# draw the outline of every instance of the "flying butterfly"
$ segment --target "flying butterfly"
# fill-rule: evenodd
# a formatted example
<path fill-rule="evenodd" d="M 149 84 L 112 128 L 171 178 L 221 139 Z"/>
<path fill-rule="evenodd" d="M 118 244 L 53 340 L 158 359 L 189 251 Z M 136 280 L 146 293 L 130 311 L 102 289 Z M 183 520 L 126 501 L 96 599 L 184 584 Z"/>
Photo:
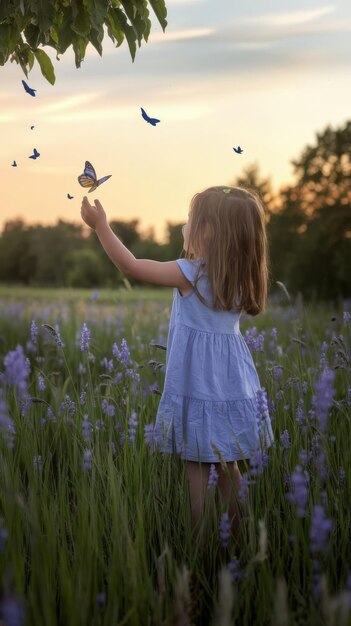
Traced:
<path fill-rule="evenodd" d="M 88 194 L 93 191 L 100 185 L 110 178 L 112 175 L 105 176 L 98 180 L 97 179 L 96 173 L 94 168 L 90 162 L 86 160 L 85 165 L 84 172 L 78 177 L 78 181 L 82 187 L 86 188 L 90 187 Z"/>

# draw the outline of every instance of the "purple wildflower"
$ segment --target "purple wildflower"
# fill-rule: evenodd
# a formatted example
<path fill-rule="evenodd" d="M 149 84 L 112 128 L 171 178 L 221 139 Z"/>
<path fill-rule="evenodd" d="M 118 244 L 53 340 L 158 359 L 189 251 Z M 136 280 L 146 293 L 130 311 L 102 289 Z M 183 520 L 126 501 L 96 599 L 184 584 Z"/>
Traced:
<path fill-rule="evenodd" d="M 130 353 L 126 340 L 123 338 L 121 342 L 121 346 L 119 350 L 117 343 L 114 343 L 112 349 L 113 356 L 122 363 L 122 364 L 125 368 L 129 363 L 130 365 Z"/>
<path fill-rule="evenodd" d="M 212 463 L 210 466 L 208 484 L 207 488 L 210 489 L 215 489 L 218 483 L 218 472 L 217 472 L 215 464 Z"/>
<path fill-rule="evenodd" d="M 274 327 L 273 327 L 270 332 L 270 335 L 273 340 L 276 341 L 278 336 L 278 332 L 276 328 Z"/>
<path fill-rule="evenodd" d="M 340 465 L 339 474 L 339 481 L 342 485 L 345 481 L 346 477 L 346 473 L 343 467 L 341 466 Z"/>
<path fill-rule="evenodd" d="M 102 412 L 110 417 L 113 417 L 115 414 L 115 408 L 113 404 L 109 404 L 108 400 L 105 398 L 104 398 L 101 403 Z"/>
<path fill-rule="evenodd" d="M 95 423 L 95 430 L 99 431 L 107 429 L 105 423 L 101 420 L 97 419 Z"/>
<path fill-rule="evenodd" d="M 54 423 L 57 421 L 56 418 L 56 416 L 54 415 L 52 410 L 51 407 L 48 407 L 47 412 L 47 416 L 48 420 L 49 420 Z"/>
<path fill-rule="evenodd" d="M 9 626 L 24 626 L 25 613 L 24 602 L 12 595 L 8 595 L 3 598 L 0 605 L 0 609 L 2 618 L 4 625 Z"/>
<path fill-rule="evenodd" d="M 296 409 L 295 418 L 297 423 L 299 427 L 303 433 L 306 431 L 306 417 L 304 405 L 304 402 L 302 398 L 300 398 Z"/>
<path fill-rule="evenodd" d="M 90 418 L 88 414 L 85 414 L 82 423 L 82 433 L 83 437 L 87 442 L 90 441 L 93 428 Z"/>
<path fill-rule="evenodd" d="M 86 391 L 84 390 L 83 389 L 80 395 L 80 403 L 83 407 L 86 403 Z"/>
<path fill-rule="evenodd" d="M 285 450 L 291 447 L 290 437 L 289 432 L 287 429 L 285 429 L 282 434 L 280 438 L 282 444 Z"/>
<path fill-rule="evenodd" d="M 149 388 L 151 393 L 156 393 L 154 394 L 160 393 L 159 388 L 159 386 L 158 381 L 155 381 L 155 382 L 151 384 Z"/>
<path fill-rule="evenodd" d="M 38 387 L 39 391 L 44 391 L 46 388 L 45 380 L 42 374 L 38 374 Z"/>
<path fill-rule="evenodd" d="M 244 338 L 249 348 L 251 348 L 254 352 L 263 351 L 265 332 L 257 334 L 257 327 L 253 327 L 247 330 L 246 330 Z"/>
<path fill-rule="evenodd" d="M 107 357 L 103 357 L 103 359 L 101 359 L 100 363 L 103 368 L 105 368 L 106 371 L 111 373 L 113 370 L 113 359 L 107 359 Z"/>
<path fill-rule="evenodd" d="M 23 398 L 27 395 L 29 370 L 28 365 L 28 361 L 25 356 L 21 345 L 17 345 L 16 349 L 8 352 L 4 359 L 5 370 L 4 375 L 5 381 L 10 385 L 12 385 L 18 389 L 20 398 Z"/>
<path fill-rule="evenodd" d="M 274 365 L 272 369 L 272 375 L 274 380 L 278 381 L 282 379 L 283 375 L 283 367 L 278 365 Z"/>
<path fill-rule="evenodd" d="M 34 346 L 38 345 L 37 344 L 38 331 L 38 327 L 34 318 L 31 322 L 31 327 L 30 331 L 31 335 L 31 341 Z"/>
<path fill-rule="evenodd" d="M 350 323 L 351 319 L 351 313 L 347 311 L 344 311 L 343 314 L 343 323 L 346 325 Z"/>
<path fill-rule="evenodd" d="M 55 331 L 54 336 L 56 344 L 58 347 L 62 347 L 63 348 L 65 344 L 64 343 L 61 337 L 59 327 L 57 323 L 55 325 Z"/>
<path fill-rule="evenodd" d="M 72 401 L 68 395 L 66 395 L 63 401 L 60 405 L 60 412 L 64 412 L 62 411 L 68 410 L 69 415 L 72 417 L 75 415 L 76 409 L 75 403 L 73 400 Z"/>
<path fill-rule="evenodd" d="M 85 352 L 89 351 L 89 343 L 91 339 L 91 334 L 89 329 L 88 328 L 86 323 L 84 321 L 83 326 L 81 332 L 81 344 L 80 344 L 82 353 L 83 352 Z"/>
<path fill-rule="evenodd" d="M 228 564 L 227 566 L 230 573 L 231 574 L 232 582 L 236 582 L 240 579 L 241 575 L 241 574 L 239 566 L 239 561 L 235 556 Z"/>
<path fill-rule="evenodd" d="M 231 532 L 231 526 L 228 513 L 224 513 L 221 518 L 219 526 L 219 530 L 221 543 L 224 548 L 227 548 L 229 543 Z"/>
<path fill-rule="evenodd" d="M 316 504 L 313 508 L 310 531 L 311 552 L 314 554 L 320 552 L 324 553 L 326 550 L 326 544 L 328 535 L 333 527 L 333 521 L 327 518 L 324 510 L 322 505 Z"/>
<path fill-rule="evenodd" d="M 86 449 L 84 452 L 83 462 L 82 465 L 83 469 L 88 470 L 90 470 L 92 467 L 92 453 L 90 449 Z"/>
<path fill-rule="evenodd" d="M 136 431 L 138 424 L 138 419 L 137 415 L 135 411 L 132 411 L 132 413 L 128 421 L 128 443 L 134 443 L 136 435 Z"/>
<path fill-rule="evenodd" d="M 313 405 L 321 430 L 324 431 L 327 426 L 328 415 L 333 402 L 333 398 L 335 391 L 333 383 L 334 383 L 335 374 L 333 370 L 329 368 L 325 368 L 322 372 L 320 378 L 315 387 L 316 394 L 313 398 Z"/>
<path fill-rule="evenodd" d="M 250 475 L 248 472 L 244 472 L 241 479 L 239 493 L 239 500 L 242 504 L 246 503 L 247 498 L 249 490 L 249 485 L 251 484 L 255 484 L 256 480 L 250 480 Z"/>
<path fill-rule="evenodd" d="M 306 508 L 308 500 L 309 488 L 309 477 L 307 471 L 303 469 L 300 465 L 297 465 L 294 471 L 291 475 L 291 482 L 293 487 L 293 491 L 286 494 L 286 498 L 288 501 L 296 504 L 297 508 L 296 512 L 298 517 L 305 517 L 306 513 Z"/>
<path fill-rule="evenodd" d="M 160 441 L 160 435 L 158 430 L 156 427 L 156 425 L 151 423 L 152 424 L 148 424 L 144 425 L 144 440 L 147 446 L 154 452 L 157 446 Z"/>
<path fill-rule="evenodd" d="M 269 460 L 269 456 L 265 451 L 258 447 L 251 456 L 250 460 L 250 464 L 251 468 L 250 473 L 253 476 L 257 476 L 263 474 L 264 469 L 268 464 Z"/>

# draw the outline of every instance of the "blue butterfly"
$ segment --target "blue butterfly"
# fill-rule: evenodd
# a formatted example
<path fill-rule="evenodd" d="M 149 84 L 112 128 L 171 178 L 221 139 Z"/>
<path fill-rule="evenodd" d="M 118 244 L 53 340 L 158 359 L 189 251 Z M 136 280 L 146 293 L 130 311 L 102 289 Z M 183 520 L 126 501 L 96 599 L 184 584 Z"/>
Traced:
<path fill-rule="evenodd" d="M 143 119 L 144 119 L 153 126 L 157 126 L 155 125 L 160 122 L 160 120 L 155 118 L 150 118 L 147 114 L 143 108 L 141 108 L 142 115 Z"/>
<path fill-rule="evenodd" d="M 105 176 L 98 180 L 96 174 L 95 170 L 90 162 L 86 161 L 85 163 L 85 167 L 84 171 L 82 175 L 78 176 L 78 181 L 82 187 L 86 188 L 90 187 L 89 192 L 90 193 L 96 189 L 100 185 L 110 178 L 112 175 Z"/>
<path fill-rule="evenodd" d="M 40 155 L 40 154 L 35 147 L 33 150 L 33 154 L 28 157 L 28 158 L 35 159 L 33 160 L 37 159 Z"/>
<path fill-rule="evenodd" d="M 69 199 L 73 199 L 74 197 L 68 193 L 67 194 L 67 198 Z"/>
<path fill-rule="evenodd" d="M 12 164 L 11 163 L 12 167 L 17 167 L 17 164 L 15 159 Z"/>
<path fill-rule="evenodd" d="M 236 148 L 233 147 L 233 149 L 236 153 L 240 154 L 243 153 L 243 149 L 239 146 Z"/>
<path fill-rule="evenodd" d="M 37 90 L 30 87 L 29 86 L 23 79 L 22 82 L 24 88 L 27 93 L 34 97 L 37 95 L 35 93 Z"/>

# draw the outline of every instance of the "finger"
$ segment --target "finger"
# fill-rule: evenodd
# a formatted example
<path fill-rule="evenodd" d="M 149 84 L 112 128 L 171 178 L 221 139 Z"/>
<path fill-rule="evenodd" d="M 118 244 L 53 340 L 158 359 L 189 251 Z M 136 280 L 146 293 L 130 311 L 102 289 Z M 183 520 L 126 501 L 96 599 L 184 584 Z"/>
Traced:
<path fill-rule="evenodd" d="M 99 200 L 97 199 L 95 199 L 94 202 L 97 209 L 101 209 L 102 207 L 102 206 Z"/>

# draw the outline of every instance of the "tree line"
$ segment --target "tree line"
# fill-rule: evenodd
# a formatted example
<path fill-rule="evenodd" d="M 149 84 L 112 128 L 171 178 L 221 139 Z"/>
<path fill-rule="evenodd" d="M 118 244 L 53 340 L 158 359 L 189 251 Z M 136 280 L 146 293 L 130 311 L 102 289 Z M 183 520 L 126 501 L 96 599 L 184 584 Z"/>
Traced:
<path fill-rule="evenodd" d="M 270 178 L 263 180 L 255 163 L 229 184 L 255 190 L 261 197 L 265 206 L 270 255 L 270 273 L 271 285 L 280 280 L 292 294 L 300 292 L 306 297 L 326 299 L 351 297 L 351 120 L 342 127 L 334 130 L 328 125 L 317 137 L 314 145 L 305 147 L 297 160 L 293 161 L 295 182 L 280 188 L 279 193 L 273 194 Z M 19 219 L 6 222 L 0 237 L 0 282 L 32 286 L 113 287 L 123 282 L 123 277 L 108 258 L 93 231 L 86 236 L 83 226 L 59 220 L 55 226 L 27 225 Z M 158 243 L 151 228 L 146 234 L 140 231 L 139 219 L 127 221 L 111 221 L 110 226 L 137 258 L 148 258 L 163 261 L 176 259 L 181 255 L 183 238 L 181 232 L 182 224 L 166 223 L 166 243 Z"/>

